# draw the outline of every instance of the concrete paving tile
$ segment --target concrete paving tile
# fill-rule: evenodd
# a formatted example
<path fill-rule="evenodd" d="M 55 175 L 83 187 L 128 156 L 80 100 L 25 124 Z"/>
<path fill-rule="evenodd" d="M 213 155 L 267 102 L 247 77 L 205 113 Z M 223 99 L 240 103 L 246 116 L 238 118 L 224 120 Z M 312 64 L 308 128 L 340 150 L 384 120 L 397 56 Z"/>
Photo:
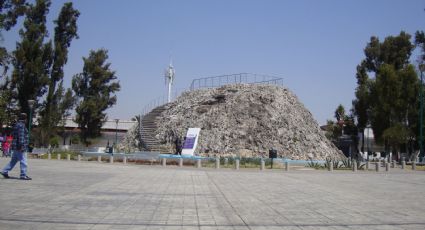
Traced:
<path fill-rule="evenodd" d="M 310 229 L 425 229 L 425 221 L 422 221 L 425 210 L 425 202 L 422 195 L 425 188 L 425 172 L 403 172 L 395 170 L 385 174 L 372 172 L 353 173 L 339 172 L 328 173 L 322 171 L 260 172 L 249 170 L 232 171 L 228 170 L 201 170 L 194 168 L 167 168 L 139 165 L 99 164 L 95 162 L 55 161 L 29 159 L 30 167 L 34 180 L 26 183 L 16 180 L 0 180 L 0 194 L 9 194 L 0 196 L 0 229 L 63 229 Z M 7 160 L 0 159 L 0 164 L 6 164 Z"/>

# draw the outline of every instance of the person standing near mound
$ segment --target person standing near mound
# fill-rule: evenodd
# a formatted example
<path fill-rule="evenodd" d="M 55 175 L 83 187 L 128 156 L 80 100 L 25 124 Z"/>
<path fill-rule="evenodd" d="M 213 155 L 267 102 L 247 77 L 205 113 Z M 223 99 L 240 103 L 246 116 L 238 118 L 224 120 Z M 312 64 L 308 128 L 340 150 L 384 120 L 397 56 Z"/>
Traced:
<path fill-rule="evenodd" d="M 19 121 L 14 125 L 12 132 L 13 139 L 12 142 L 12 157 L 9 163 L 5 166 L 3 170 L 0 174 L 2 174 L 4 178 L 9 178 L 8 172 L 12 170 L 18 161 L 20 162 L 20 179 L 25 180 L 29 180 L 33 179 L 27 175 L 27 161 L 25 153 L 28 147 L 28 131 L 25 126 L 27 116 L 25 113 L 21 113 L 19 117 Z"/>

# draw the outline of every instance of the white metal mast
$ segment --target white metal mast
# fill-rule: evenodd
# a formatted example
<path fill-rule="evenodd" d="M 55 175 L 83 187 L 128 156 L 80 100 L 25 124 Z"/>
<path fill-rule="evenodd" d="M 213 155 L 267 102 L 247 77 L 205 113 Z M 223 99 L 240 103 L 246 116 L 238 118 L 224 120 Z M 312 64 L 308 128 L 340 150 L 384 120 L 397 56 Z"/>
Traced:
<path fill-rule="evenodd" d="M 165 79 L 167 83 L 168 81 L 168 103 L 172 102 L 171 101 L 171 87 L 173 83 L 175 74 L 175 72 L 174 68 L 172 64 L 172 61 L 170 61 L 170 63 L 168 67 L 165 71 Z"/>

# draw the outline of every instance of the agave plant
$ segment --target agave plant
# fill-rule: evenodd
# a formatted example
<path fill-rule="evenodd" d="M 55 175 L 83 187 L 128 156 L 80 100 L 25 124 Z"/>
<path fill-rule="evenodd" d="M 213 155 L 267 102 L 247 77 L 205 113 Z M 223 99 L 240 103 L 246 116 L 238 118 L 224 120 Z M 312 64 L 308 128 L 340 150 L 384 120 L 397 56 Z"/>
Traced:
<path fill-rule="evenodd" d="M 352 168 L 354 164 L 354 160 L 356 162 L 357 168 L 357 169 L 361 170 L 364 169 L 366 164 L 365 163 L 361 163 L 361 161 L 356 160 L 358 159 L 353 160 L 348 158 L 344 160 L 342 160 L 343 166 L 345 168 Z"/>
<path fill-rule="evenodd" d="M 312 160 L 311 160 L 307 163 L 306 167 L 310 167 L 316 169 L 320 169 L 322 167 L 320 163 L 316 162 L 315 162 Z"/>
<path fill-rule="evenodd" d="M 334 169 L 338 169 L 340 167 L 340 163 L 338 159 L 329 157 L 325 159 L 325 162 L 324 166 L 325 168 L 329 168 L 330 164 L 332 164 L 333 168 Z"/>
<path fill-rule="evenodd" d="M 348 159 L 343 159 L 342 162 L 342 166 L 345 168 L 352 168 L 352 163 L 351 159 L 347 158 Z"/>

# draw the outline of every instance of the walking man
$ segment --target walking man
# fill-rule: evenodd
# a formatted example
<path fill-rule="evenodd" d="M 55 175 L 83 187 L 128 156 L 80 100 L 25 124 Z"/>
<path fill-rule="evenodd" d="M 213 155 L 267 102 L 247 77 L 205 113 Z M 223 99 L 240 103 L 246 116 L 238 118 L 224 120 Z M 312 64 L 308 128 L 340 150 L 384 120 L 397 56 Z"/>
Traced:
<path fill-rule="evenodd" d="M 25 113 L 21 113 L 19 117 L 19 121 L 14 125 L 12 132 L 13 139 L 12 144 L 12 157 L 9 163 L 5 166 L 3 170 L 0 174 L 2 174 L 4 178 L 9 178 L 8 172 L 12 170 L 18 161 L 20 162 L 20 179 L 25 180 L 32 180 L 27 174 L 27 161 L 25 153 L 28 147 L 28 131 L 25 126 L 27 116 Z"/>

